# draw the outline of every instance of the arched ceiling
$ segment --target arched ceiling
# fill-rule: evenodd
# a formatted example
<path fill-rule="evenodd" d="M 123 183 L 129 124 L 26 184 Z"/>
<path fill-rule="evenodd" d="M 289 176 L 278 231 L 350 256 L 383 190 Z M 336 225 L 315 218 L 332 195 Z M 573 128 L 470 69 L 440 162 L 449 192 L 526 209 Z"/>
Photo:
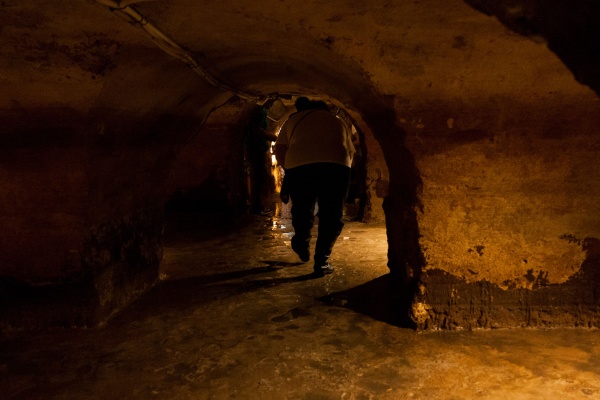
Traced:
<path fill-rule="evenodd" d="M 214 90 L 214 82 L 259 97 L 275 92 L 326 94 L 346 103 L 355 102 L 374 88 L 382 94 L 419 102 L 460 97 L 474 99 L 498 96 L 518 96 L 526 101 L 534 101 L 549 95 L 593 96 L 593 92 L 578 83 L 570 70 L 589 71 L 576 76 L 584 83 L 597 90 L 597 84 L 589 73 L 595 69 L 599 58 L 569 58 L 564 52 L 575 53 L 567 44 L 582 35 L 571 34 L 559 45 L 553 45 L 574 18 L 566 18 L 552 26 L 548 22 L 554 11 L 565 13 L 572 10 L 551 6 L 533 6 L 533 1 L 498 1 L 492 7 L 482 1 L 440 0 L 391 1 L 387 0 L 364 1 L 352 0 L 335 1 L 309 0 L 300 2 L 280 0 L 247 1 L 143 0 L 138 1 L 84 0 L 55 1 L 49 0 L 9 0 L 0 2 L 0 81 L 3 87 L 0 107 L 7 108 L 57 104 L 84 110 L 100 105 L 152 109 L 153 103 L 167 101 L 173 108 L 194 98 L 193 105 L 217 97 L 221 90 Z M 164 42 L 153 40 L 135 19 L 115 10 L 115 5 L 131 14 L 132 10 L 173 41 L 212 81 L 208 82 L 185 62 L 164 51 Z M 507 19 L 509 15 L 526 15 L 530 27 L 537 23 L 541 28 L 515 33 L 514 21 L 522 23 L 525 17 Z M 587 29 L 592 17 L 587 17 L 581 29 Z M 548 49 L 549 42 L 558 55 Z"/>
<path fill-rule="evenodd" d="M 493 15 L 504 24 L 514 31 L 525 36 L 535 38 L 542 41 L 571 69 L 578 80 L 594 89 L 596 93 L 600 92 L 600 29 L 598 29 L 600 16 L 600 2 L 585 0 L 577 0 L 569 2 L 544 2 L 533 0 L 518 0 L 502 1 L 480 0 L 465 0 L 469 5 L 489 15 Z"/>

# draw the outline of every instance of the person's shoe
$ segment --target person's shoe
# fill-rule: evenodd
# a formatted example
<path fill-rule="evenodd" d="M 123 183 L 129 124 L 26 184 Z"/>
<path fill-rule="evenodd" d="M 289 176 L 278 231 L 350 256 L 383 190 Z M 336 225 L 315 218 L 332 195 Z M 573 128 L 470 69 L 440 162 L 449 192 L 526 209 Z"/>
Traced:
<path fill-rule="evenodd" d="M 306 244 L 296 242 L 292 239 L 291 244 L 292 250 L 298 255 L 302 262 L 308 262 L 310 259 L 310 255 L 309 246 Z"/>
<path fill-rule="evenodd" d="M 317 276 L 322 276 L 330 274 L 334 272 L 334 267 L 328 263 L 326 263 L 322 265 L 316 265 L 315 263 L 314 270 L 314 274 Z"/>

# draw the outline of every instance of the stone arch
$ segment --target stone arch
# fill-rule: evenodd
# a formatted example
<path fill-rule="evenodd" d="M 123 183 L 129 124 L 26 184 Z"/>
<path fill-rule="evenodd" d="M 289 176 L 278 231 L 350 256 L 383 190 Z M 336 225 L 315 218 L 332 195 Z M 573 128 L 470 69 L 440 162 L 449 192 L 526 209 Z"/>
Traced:
<path fill-rule="evenodd" d="M 421 179 L 414 158 L 404 142 L 405 132 L 398 122 L 398 118 L 393 106 L 393 99 L 380 94 L 372 84 L 361 80 L 358 84 L 349 84 L 348 87 L 370 87 L 362 91 L 363 95 L 355 97 L 338 98 L 331 94 L 303 89 L 300 85 L 296 86 L 293 95 L 279 93 L 278 96 L 294 96 L 307 94 L 311 97 L 323 99 L 344 110 L 359 130 L 363 132 L 366 139 L 370 160 L 368 165 L 370 206 L 368 221 L 375 222 L 385 222 L 388 235 L 388 267 L 398 279 L 400 285 L 415 288 L 424 264 L 422 253 L 418 243 L 419 233 L 417 215 L 420 209 L 420 201 Z M 256 106 L 254 101 L 241 99 L 233 96 L 220 112 L 240 122 L 233 125 L 244 124 L 248 109 Z M 214 115 L 207 118 L 208 124 Z M 237 142 L 242 140 L 238 133 Z M 186 151 L 183 146 L 179 151 Z M 259 81 L 255 86 L 260 87 Z"/>

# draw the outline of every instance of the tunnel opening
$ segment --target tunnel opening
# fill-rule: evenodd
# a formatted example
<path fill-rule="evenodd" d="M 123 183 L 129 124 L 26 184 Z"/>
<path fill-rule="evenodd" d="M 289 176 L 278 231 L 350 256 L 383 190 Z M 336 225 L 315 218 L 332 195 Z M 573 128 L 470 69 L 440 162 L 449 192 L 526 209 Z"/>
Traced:
<path fill-rule="evenodd" d="M 354 145 L 356 152 L 352 160 L 351 169 L 351 180 L 345 202 L 344 213 L 345 219 L 368 222 L 364 211 L 367 206 L 367 166 L 366 162 L 368 150 L 366 146 L 363 132 L 357 128 L 354 122 L 342 108 L 317 96 L 309 97 L 302 95 L 292 95 L 267 101 L 253 112 L 255 116 L 262 114 L 260 144 L 265 150 L 258 152 L 258 166 L 253 168 L 251 145 L 246 141 L 245 161 L 248 180 L 248 201 L 251 214 L 263 212 L 272 213 L 277 216 L 289 217 L 290 206 L 286 206 L 281 200 L 281 191 L 285 174 L 283 167 L 278 164 L 275 156 L 274 143 L 287 119 L 296 111 L 294 104 L 299 97 L 306 97 L 313 101 L 324 101 L 329 107 L 331 112 L 348 125 L 351 131 Z M 251 118 L 250 126 L 252 131 L 256 132 L 256 125 Z M 251 172 L 254 169 L 258 170 L 259 174 Z M 252 134 L 246 132 L 246 139 Z M 263 142 L 270 142 L 268 148 Z M 273 208 L 263 206 L 267 204 Z"/>
<path fill-rule="evenodd" d="M 275 271 L 284 266 L 296 266 L 298 262 L 289 245 L 292 236 L 290 204 L 284 204 L 279 196 L 284 172 L 274 159 L 273 148 L 274 140 L 287 119 L 295 110 L 294 104 L 300 93 L 259 103 L 237 99 L 229 101 L 226 113 L 236 121 L 223 128 L 210 118 L 197 136 L 218 131 L 220 137 L 230 135 L 226 152 L 222 147 L 219 160 L 228 162 L 229 167 L 219 166 L 220 171 L 233 168 L 234 172 L 209 175 L 201 185 L 175 192 L 167 204 L 167 228 L 165 232 L 165 255 L 161 275 L 163 280 L 194 278 L 208 274 L 200 269 L 203 264 L 211 264 L 206 268 L 223 267 L 218 276 L 237 276 Z M 331 305 L 341 298 L 346 307 L 396 325 L 412 327 L 409 320 L 410 303 L 422 265 L 415 208 L 418 201 L 419 176 L 410 152 L 403 144 L 403 132 L 396 122 L 396 116 L 378 108 L 365 116 L 325 96 L 314 96 L 310 99 L 326 101 L 334 114 L 352 127 L 357 155 L 352 164 L 352 181 L 345 203 L 344 219 L 348 233 L 343 231 L 333 251 L 334 259 L 350 265 L 361 265 L 381 271 L 378 278 L 361 283 L 354 289 L 321 299 Z M 267 135 L 260 138 L 263 145 L 256 161 L 260 176 L 256 182 L 256 172 L 251 170 L 248 135 L 257 126 Z M 352 248 L 353 239 L 370 231 L 377 239 L 359 250 Z M 236 253 L 221 254 L 208 249 L 216 241 L 226 247 L 239 242 Z M 176 252 L 204 253 L 201 261 L 181 258 Z M 263 246 L 274 238 L 282 240 L 267 252 Z M 281 282 L 292 282 L 306 276 L 301 274 Z M 388 172 L 390 161 L 397 171 Z M 365 261 L 377 258 L 377 266 Z M 212 197 L 211 201 L 198 201 L 204 197 Z M 194 157 L 207 157 L 197 153 Z M 231 204 L 233 197 L 238 203 Z"/>
<path fill-rule="evenodd" d="M 285 171 L 276 161 L 274 153 L 274 142 L 282 126 L 290 115 L 295 112 L 294 103 L 298 95 L 276 97 L 262 102 L 248 101 L 233 97 L 225 105 L 230 122 L 225 126 L 218 120 L 222 117 L 211 118 L 210 114 L 205 123 L 180 153 L 173 172 L 174 188 L 165 205 L 167 224 L 166 239 L 177 229 L 187 230 L 219 227 L 224 230 L 235 229 L 238 223 L 244 223 L 247 214 L 266 215 L 289 218 L 290 206 L 283 204 L 279 195 Z M 345 204 L 344 219 L 369 222 L 371 214 L 365 209 L 370 209 L 367 178 L 367 147 L 364 133 L 341 107 L 330 103 L 333 113 L 347 123 L 352 129 L 357 154 L 352 163 L 352 181 Z M 318 101 L 322 97 L 310 97 Z"/>

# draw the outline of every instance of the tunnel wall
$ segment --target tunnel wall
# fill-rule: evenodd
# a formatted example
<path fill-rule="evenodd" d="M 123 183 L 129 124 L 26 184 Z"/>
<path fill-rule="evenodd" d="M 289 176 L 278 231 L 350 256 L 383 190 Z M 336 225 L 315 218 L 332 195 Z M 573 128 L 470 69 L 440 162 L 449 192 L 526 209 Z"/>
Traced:
<path fill-rule="evenodd" d="M 208 87 L 189 70 L 181 70 L 181 64 L 154 49 L 136 48 L 123 55 L 123 61 L 107 75 L 95 75 L 76 82 L 60 79 L 44 86 L 35 81 L 4 91 L 0 97 L 0 156 L 0 219 L 3 223 L 0 243 L 0 330 L 47 328 L 53 326 L 94 326 L 102 323 L 158 281 L 163 246 L 165 202 L 173 190 L 171 169 L 180 149 L 201 127 L 212 107 L 225 101 L 221 91 Z M 144 65 L 129 57 L 137 54 L 148 62 Z"/>
<path fill-rule="evenodd" d="M 3 222 L 3 234 L 0 239 L 0 326 L 4 329 L 32 328 L 54 326 L 97 325 L 157 282 L 162 254 L 165 200 L 169 189 L 170 166 L 173 161 L 178 137 L 199 126 L 202 121 L 170 115 L 149 117 L 127 116 L 121 112 L 116 119 L 112 110 L 95 110 L 87 114 L 62 108 L 24 110 L 17 115 L 7 112 L 0 122 L 5 128 L 0 139 L 2 143 L 0 217 Z"/>
<path fill-rule="evenodd" d="M 353 123 L 361 133 L 360 138 L 361 142 L 358 151 L 361 151 L 361 156 L 364 160 L 364 189 L 365 193 L 363 217 L 363 222 L 370 223 L 381 223 L 385 221 L 385 214 L 383 208 L 383 202 L 389 192 L 390 176 L 384 153 L 372 129 L 369 125 L 358 112 L 350 110 L 348 112 L 353 119 Z"/>
<path fill-rule="evenodd" d="M 244 141 L 246 129 L 250 122 L 249 111 L 256 107 L 256 102 L 233 98 L 225 104 L 211 112 L 206 121 L 198 131 L 183 144 L 177 153 L 171 169 L 170 182 L 172 194 L 167 204 L 167 212 L 174 215 L 185 214 L 184 218 L 197 227 L 210 220 L 221 219 L 229 220 L 242 213 L 246 212 L 248 207 L 248 195 L 245 181 L 248 172 L 244 160 Z"/>
<path fill-rule="evenodd" d="M 0 124 L 3 128 L 0 137 L 0 217 L 4 234 L 0 236 L 0 261 L 1 275 L 43 283 L 59 276 L 65 277 L 77 272 L 79 268 L 78 256 L 84 236 L 87 190 L 86 156 L 83 150 L 85 145 L 86 123 L 84 115 L 74 110 L 66 108 L 43 109 L 38 108 L 33 110 L 3 111 L 0 115 Z"/>
<path fill-rule="evenodd" d="M 538 103 L 519 101 L 508 97 L 476 102 L 438 102 L 400 107 L 400 117 L 407 134 L 407 144 L 414 156 L 423 181 L 421 197 L 423 208 L 418 214 L 420 234 L 419 244 L 426 260 L 413 312 L 420 327 L 429 329 L 506 327 L 511 326 L 597 326 L 598 289 L 597 266 L 597 242 L 600 235 L 600 178 L 594 173 L 600 166 L 598 99 L 594 96 L 579 98 L 549 97 Z"/>

